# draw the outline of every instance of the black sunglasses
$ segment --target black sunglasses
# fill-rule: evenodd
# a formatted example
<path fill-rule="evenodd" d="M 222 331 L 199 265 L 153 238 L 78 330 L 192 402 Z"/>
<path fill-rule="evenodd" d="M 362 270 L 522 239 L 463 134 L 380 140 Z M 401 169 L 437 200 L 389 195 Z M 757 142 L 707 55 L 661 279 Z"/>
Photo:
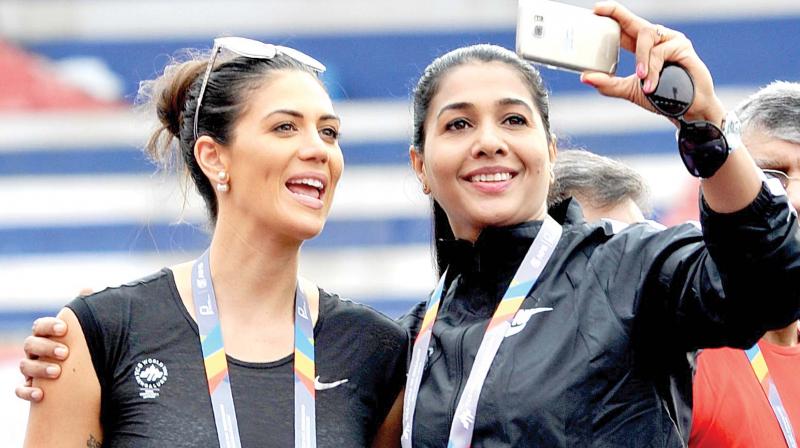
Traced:
<path fill-rule="evenodd" d="M 688 171 L 695 177 L 707 178 L 714 174 L 722 165 L 725 161 L 729 152 L 729 146 L 721 129 L 712 123 L 705 121 L 695 121 L 687 122 L 683 117 L 690 107 L 694 99 L 695 92 L 693 80 L 689 73 L 681 66 L 673 63 L 666 63 L 661 72 L 658 84 L 653 92 L 645 95 L 656 110 L 663 115 L 675 119 L 679 122 L 680 127 L 676 135 L 681 158 Z"/>

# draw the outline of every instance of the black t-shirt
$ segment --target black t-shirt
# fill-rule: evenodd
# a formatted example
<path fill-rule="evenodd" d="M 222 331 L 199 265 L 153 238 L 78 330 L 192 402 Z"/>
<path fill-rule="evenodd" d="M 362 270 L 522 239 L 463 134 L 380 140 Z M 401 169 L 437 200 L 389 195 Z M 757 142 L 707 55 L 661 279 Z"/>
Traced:
<path fill-rule="evenodd" d="M 133 283 L 74 300 L 68 306 L 77 316 L 85 335 L 102 392 L 101 414 L 105 447 L 215 447 L 218 443 L 196 324 L 182 303 L 171 271 L 165 270 Z M 368 307 L 345 300 L 320 290 L 319 317 L 314 329 L 317 383 L 316 402 L 318 447 L 356 447 L 369 445 L 404 383 L 408 334 L 391 320 Z M 253 363 L 227 358 L 242 447 L 291 447 L 294 443 L 294 390 L 293 359 L 292 355 L 273 363 Z"/>

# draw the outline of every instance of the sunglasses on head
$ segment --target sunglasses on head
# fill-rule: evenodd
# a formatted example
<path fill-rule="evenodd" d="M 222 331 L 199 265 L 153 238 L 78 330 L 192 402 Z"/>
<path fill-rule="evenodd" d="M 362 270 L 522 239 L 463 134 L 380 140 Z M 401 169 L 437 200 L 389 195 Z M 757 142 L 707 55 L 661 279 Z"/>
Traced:
<path fill-rule="evenodd" d="M 676 134 L 680 156 L 688 171 L 695 177 L 707 178 L 714 174 L 724 163 L 730 150 L 722 130 L 712 123 L 705 121 L 693 121 L 689 122 L 683 119 L 685 114 L 691 106 L 694 99 L 695 91 L 692 77 L 684 68 L 676 64 L 666 63 L 661 72 L 658 84 L 653 92 L 645 95 L 654 108 L 661 114 L 679 121 L 680 127 Z"/>
<path fill-rule="evenodd" d="M 198 96 L 194 120 L 194 138 L 197 139 L 198 135 L 198 121 L 200 109 L 206 88 L 217 57 L 220 52 L 225 49 L 241 56 L 257 59 L 271 59 L 279 55 L 287 56 L 319 73 L 323 73 L 326 69 L 324 65 L 315 59 L 297 50 L 287 47 L 269 44 L 251 39 L 239 37 L 221 37 L 215 39 L 213 48 L 206 69 Z"/>

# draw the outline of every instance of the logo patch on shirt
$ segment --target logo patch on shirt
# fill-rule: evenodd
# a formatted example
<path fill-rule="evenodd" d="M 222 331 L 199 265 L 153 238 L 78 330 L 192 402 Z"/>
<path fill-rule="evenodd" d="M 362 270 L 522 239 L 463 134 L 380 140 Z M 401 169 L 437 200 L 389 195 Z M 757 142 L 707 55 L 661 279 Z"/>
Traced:
<path fill-rule="evenodd" d="M 554 308 L 546 307 L 536 307 L 538 308 L 524 309 L 519 309 L 513 319 L 510 326 L 506 332 L 505 337 L 510 337 L 522 331 L 532 316 L 539 313 L 552 311 Z"/>
<path fill-rule="evenodd" d="M 168 370 L 165 364 L 159 360 L 154 358 L 148 358 L 137 363 L 134 372 L 135 379 L 141 390 L 140 395 L 143 399 L 153 399 L 159 396 L 160 389 L 167 380 L 168 376 Z"/>

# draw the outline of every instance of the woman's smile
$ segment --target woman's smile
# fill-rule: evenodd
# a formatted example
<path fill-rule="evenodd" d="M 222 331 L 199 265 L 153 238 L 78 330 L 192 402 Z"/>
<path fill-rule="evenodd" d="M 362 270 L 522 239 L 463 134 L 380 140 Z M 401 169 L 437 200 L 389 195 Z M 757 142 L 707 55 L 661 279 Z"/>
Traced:
<path fill-rule="evenodd" d="M 470 187 L 482 193 L 491 194 L 498 194 L 502 193 L 512 186 L 514 180 L 518 174 L 516 170 L 500 166 L 488 166 L 471 170 L 461 178 L 470 184 Z"/>
<path fill-rule="evenodd" d="M 290 192 L 295 200 L 302 204 L 315 210 L 322 209 L 324 205 L 324 195 L 327 183 L 327 179 L 325 175 L 314 173 L 303 173 L 291 177 L 286 183 L 286 187 Z"/>

